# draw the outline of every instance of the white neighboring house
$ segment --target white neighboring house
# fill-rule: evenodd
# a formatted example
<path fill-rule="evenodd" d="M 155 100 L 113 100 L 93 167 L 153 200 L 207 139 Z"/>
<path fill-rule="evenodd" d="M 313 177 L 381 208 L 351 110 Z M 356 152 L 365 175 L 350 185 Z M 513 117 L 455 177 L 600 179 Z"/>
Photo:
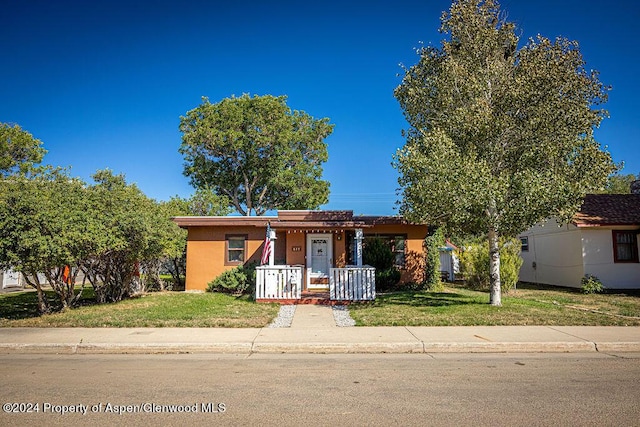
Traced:
<path fill-rule="evenodd" d="M 439 252 L 440 264 L 441 264 L 440 269 L 441 275 L 448 281 L 454 282 L 460 271 L 459 263 L 459 259 L 455 252 L 459 248 L 448 240 L 445 242 L 445 246 L 438 248 Z"/>
<path fill-rule="evenodd" d="M 605 287 L 611 289 L 640 289 L 639 235 L 640 231 L 640 193 L 633 194 L 592 194 L 586 196 L 582 206 L 571 222 L 563 225 L 553 219 L 533 227 L 521 234 L 523 264 L 520 270 L 519 280 L 529 282 L 570 287 L 581 287 L 581 279 L 586 275 L 597 276 Z M 638 185 L 639 181 L 635 181 L 632 187 L 637 193 Z"/>
<path fill-rule="evenodd" d="M 2 286 L 2 289 L 17 288 L 24 288 L 24 286 L 21 273 L 11 270 L 7 270 L 5 271 L 1 271 L 0 274 Z"/>

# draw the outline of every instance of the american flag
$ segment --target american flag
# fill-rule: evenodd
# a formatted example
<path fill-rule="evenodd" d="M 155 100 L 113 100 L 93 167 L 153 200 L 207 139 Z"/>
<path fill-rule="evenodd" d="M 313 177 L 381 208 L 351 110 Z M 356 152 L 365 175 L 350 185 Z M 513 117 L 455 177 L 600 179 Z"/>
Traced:
<path fill-rule="evenodd" d="M 272 245 L 271 240 L 270 238 L 271 234 L 270 224 L 268 222 L 267 226 L 266 235 L 264 243 L 261 261 L 261 265 L 263 265 L 268 264 L 272 249 Z"/>

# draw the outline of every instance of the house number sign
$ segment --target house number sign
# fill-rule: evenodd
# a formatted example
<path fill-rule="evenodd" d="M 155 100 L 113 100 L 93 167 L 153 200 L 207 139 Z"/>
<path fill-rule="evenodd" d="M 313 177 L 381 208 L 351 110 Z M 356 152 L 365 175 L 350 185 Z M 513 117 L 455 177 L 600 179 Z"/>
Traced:
<path fill-rule="evenodd" d="M 302 248 L 301 246 L 293 246 L 292 248 L 292 252 L 301 252 Z"/>

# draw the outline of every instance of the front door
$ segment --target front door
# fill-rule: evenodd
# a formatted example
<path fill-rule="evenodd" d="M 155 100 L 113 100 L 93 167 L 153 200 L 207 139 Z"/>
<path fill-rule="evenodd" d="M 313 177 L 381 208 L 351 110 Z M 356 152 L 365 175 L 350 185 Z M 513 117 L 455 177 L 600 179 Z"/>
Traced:
<path fill-rule="evenodd" d="M 329 279 L 330 269 L 333 261 L 332 234 L 307 234 L 307 260 L 308 282 L 308 289 L 313 290 L 327 290 L 329 287 Z"/>

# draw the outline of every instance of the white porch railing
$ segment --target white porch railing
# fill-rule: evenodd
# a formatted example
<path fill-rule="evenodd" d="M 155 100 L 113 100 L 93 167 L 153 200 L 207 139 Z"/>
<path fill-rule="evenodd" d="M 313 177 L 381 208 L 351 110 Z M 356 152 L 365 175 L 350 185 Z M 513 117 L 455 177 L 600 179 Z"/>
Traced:
<path fill-rule="evenodd" d="M 269 266 L 265 265 L 256 267 L 256 299 L 300 299 L 302 290 L 303 266 L 297 266 L 279 265 Z"/>
<path fill-rule="evenodd" d="M 366 301 L 375 299 L 375 268 L 368 266 L 348 266 L 344 268 L 330 268 L 330 299 L 340 301 Z"/>

